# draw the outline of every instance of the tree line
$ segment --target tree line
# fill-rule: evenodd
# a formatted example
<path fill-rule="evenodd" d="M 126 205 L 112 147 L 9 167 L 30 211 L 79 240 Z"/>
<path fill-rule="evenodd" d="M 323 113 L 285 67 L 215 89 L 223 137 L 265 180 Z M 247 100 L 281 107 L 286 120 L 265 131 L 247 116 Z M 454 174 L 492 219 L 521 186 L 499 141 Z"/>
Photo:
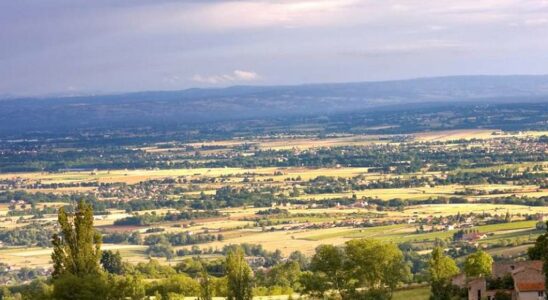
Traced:
<path fill-rule="evenodd" d="M 253 269 L 250 255 L 263 255 L 267 254 L 261 247 L 232 245 L 224 248 L 226 256 L 220 261 L 209 261 L 198 258 L 186 260 L 174 268 L 154 261 L 134 265 L 123 262 L 120 253 L 101 249 L 101 235 L 94 229 L 92 206 L 81 201 L 71 213 L 62 208 L 58 212 L 59 231 L 52 235 L 53 251 L 52 255 L 53 271 L 50 278 L 35 280 L 28 284 L 18 286 L 4 287 L 0 290 L 1 299 L 146 299 L 151 296 L 157 299 L 181 299 L 185 296 L 197 296 L 203 300 L 209 300 L 218 295 L 231 300 L 250 300 L 255 295 L 279 293 L 291 294 L 295 291 L 312 299 L 339 299 L 344 300 L 359 299 L 390 300 L 398 287 L 411 281 L 411 269 L 401 248 L 392 243 L 374 239 L 358 239 L 347 241 L 343 246 L 323 245 L 317 247 L 313 256 L 309 259 L 304 255 L 296 253 L 287 259 L 279 259 L 267 269 Z M 452 285 L 450 280 L 461 271 L 456 262 L 439 246 L 434 248 L 426 265 L 427 279 L 431 288 L 431 300 L 459 299 L 467 292 Z M 468 278 L 486 277 L 490 275 L 493 258 L 481 249 L 468 255 L 463 263 L 462 270 Z M 529 259 L 544 260 L 544 268 L 548 267 L 548 232 L 537 238 L 533 247 L 528 250 Z M 489 286 L 506 286 L 509 282 L 502 280 L 489 282 Z M 147 278 L 156 279 L 150 282 Z"/>

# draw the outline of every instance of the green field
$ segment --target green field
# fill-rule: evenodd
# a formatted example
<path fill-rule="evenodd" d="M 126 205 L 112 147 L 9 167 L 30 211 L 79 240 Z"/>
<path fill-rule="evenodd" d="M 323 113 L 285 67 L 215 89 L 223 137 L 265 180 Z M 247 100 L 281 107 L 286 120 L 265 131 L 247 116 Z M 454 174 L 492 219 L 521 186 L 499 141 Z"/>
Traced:
<path fill-rule="evenodd" d="M 384 239 L 389 239 L 410 241 L 415 240 L 425 240 L 439 238 L 446 238 L 451 236 L 458 230 L 414 234 L 407 233 L 394 233 L 396 230 L 406 228 L 413 228 L 413 225 L 403 224 L 397 224 L 399 225 L 380 226 L 376 227 L 346 230 L 341 229 L 341 231 L 333 233 L 323 234 L 308 236 L 304 239 L 315 241 L 328 239 L 336 237 L 357 238 L 375 237 L 379 236 Z M 485 225 L 473 227 L 473 229 L 477 229 L 480 233 L 485 233 L 509 230 L 530 229 L 534 228 L 537 221 L 521 221 L 519 222 L 503 223 L 499 224 Z"/>
<path fill-rule="evenodd" d="M 342 230 L 338 232 L 308 236 L 303 239 L 315 241 L 319 241 L 332 238 L 338 237 L 357 238 L 372 237 L 384 235 L 399 229 L 407 227 L 405 225 L 390 225 L 388 226 L 383 226 L 367 228 L 356 229 L 348 230 Z"/>
<path fill-rule="evenodd" d="M 425 300 L 429 299 L 430 293 L 430 288 L 428 287 L 418 287 L 420 288 L 407 289 L 399 290 L 395 292 L 392 299 L 395 300 Z"/>

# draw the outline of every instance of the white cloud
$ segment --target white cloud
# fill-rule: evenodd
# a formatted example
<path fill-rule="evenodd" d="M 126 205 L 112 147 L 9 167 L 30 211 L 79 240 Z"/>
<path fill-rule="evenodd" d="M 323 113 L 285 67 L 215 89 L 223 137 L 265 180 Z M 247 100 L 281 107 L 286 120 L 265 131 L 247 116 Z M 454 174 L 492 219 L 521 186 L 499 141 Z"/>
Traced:
<path fill-rule="evenodd" d="M 235 70 L 233 73 L 235 78 L 238 80 L 245 81 L 252 81 L 257 80 L 260 78 L 258 74 L 254 72 L 239 70 Z"/>
<path fill-rule="evenodd" d="M 167 30 L 182 31 L 189 29 L 203 31 L 223 31 L 274 27 L 279 28 L 298 28 L 335 25 L 356 20 L 348 18 L 348 13 L 352 12 L 352 8 L 362 4 L 357 0 L 341 0 L 335 1 L 323 0 L 245 1 L 216 1 L 199 3 L 193 2 L 188 3 L 180 2 L 155 4 L 142 6 L 122 13 L 118 20 L 123 20 L 125 25 L 130 24 L 131 28 L 146 32 L 163 32 Z"/>
<path fill-rule="evenodd" d="M 523 17 L 524 15 L 533 14 L 545 15 L 547 5 L 545 0 L 464 0 L 460 1 L 448 0 L 427 1 L 423 0 L 391 1 L 365 0 L 340 0 L 336 1 L 320 0 L 300 0 L 256 1 L 244 0 L 242 1 L 229 1 L 193 2 L 187 3 L 183 2 L 163 3 L 143 6 L 136 9 L 130 10 L 130 14 L 118 19 L 131 24 L 131 27 L 146 31 L 163 31 L 167 30 L 182 31 L 188 30 L 213 31 L 271 28 L 297 28 L 342 26 L 365 24 L 373 25 L 410 24 L 420 23 L 424 21 L 438 21 L 442 27 L 446 23 L 461 25 L 495 23 Z"/>
<path fill-rule="evenodd" d="M 256 72 L 250 71 L 238 70 L 234 70 L 232 73 L 228 74 L 206 75 L 206 76 L 198 74 L 194 75 L 192 78 L 193 81 L 201 83 L 214 84 L 221 84 L 242 82 L 249 81 L 255 81 L 261 78 Z"/>

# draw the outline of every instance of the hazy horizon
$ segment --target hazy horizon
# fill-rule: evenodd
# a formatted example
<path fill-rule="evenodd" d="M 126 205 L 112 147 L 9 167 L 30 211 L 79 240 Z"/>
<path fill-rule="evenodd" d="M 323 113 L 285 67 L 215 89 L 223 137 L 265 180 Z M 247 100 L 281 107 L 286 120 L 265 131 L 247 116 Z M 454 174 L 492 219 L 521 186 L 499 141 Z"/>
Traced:
<path fill-rule="evenodd" d="M 88 97 L 146 93 L 165 92 L 181 92 L 193 90 L 219 90 L 243 87 L 258 87 L 256 88 L 283 87 L 317 86 L 324 85 L 357 84 L 399 82 L 434 79 L 455 78 L 478 77 L 531 77 L 543 77 L 548 76 L 548 74 L 540 73 L 538 74 L 474 74 L 476 75 L 461 74 L 438 76 L 432 76 L 414 77 L 393 79 L 379 80 L 345 81 L 317 82 L 282 84 L 245 84 L 247 83 L 219 86 L 192 86 L 179 88 L 165 89 L 153 89 L 131 90 L 103 92 L 99 91 L 63 91 L 35 94 L 9 94 L 11 93 L 0 94 L 0 100 L 12 100 L 30 98 L 28 99 L 53 98 Z"/>
<path fill-rule="evenodd" d="M 0 37 L 3 42 L 0 48 L 0 96 L 82 95 L 164 90 L 179 90 L 197 87 L 224 87 L 238 85 L 293 85 L 317 83 L 379 81 L 462 75 L 485 75 L 548 74 L 548 40 L 539 38 L 548 30 L 548 2 L 542 0 L 454 1 L 323 1 L 319 0 L 277 1 L 80 1 L 51 0 L 42 2 L 32 1 L 0 2 Z"/>
<path fill-rule="evenodd" d="M 416 81 L 438 79 L 467 78 L 478 77 L 486 78 L 507 77 L 521 78 L 530 77 L 548 77 L 548 73 L 542 73 L 538 74 L 477 74 L 475 75 L 461 74 L 438 76 L 432 76 L 414 77 L 394 79 L 378 80 L 346 81 L 318 82 L 283 84 L 238 84 L 219 86 L 193 86 L 180 88 L 166 89 L 156 89 L 134 90 L 104 92 L 98 91 L 94 92 L 88 91 L 75 92 L 75 91 L 56 92 L 37 94 L 0 94 L 0 101 L 5 100 L 32 99 L 63 98 L 80 97 L 94 97 L 152 93 L 156 93 L 183 92 L 195 90 L 220 90 L 238 88 L 254 87 L 259 88 L 294 87 L 298 87 L 330 85 L 359 84 L 367 84 L 382 83 Z"/>

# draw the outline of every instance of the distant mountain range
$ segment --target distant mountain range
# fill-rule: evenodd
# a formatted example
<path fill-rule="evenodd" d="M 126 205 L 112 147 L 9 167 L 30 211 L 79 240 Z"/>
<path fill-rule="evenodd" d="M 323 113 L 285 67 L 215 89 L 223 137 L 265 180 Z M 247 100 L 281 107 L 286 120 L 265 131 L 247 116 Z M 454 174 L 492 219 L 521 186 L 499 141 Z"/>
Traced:
<path fill-rule="evenodd" d="M 325 114 L 395 107 L 403 107 L 421 104 L 437 104 L 471 102 L 477 103 L 520 102 L 548 102 L 548 75 L 530 76 L 519 76 L 455 76 L 392 81 L 324 84 L 314 84 L 291 86 L 237 86 L 219 89 L 191 89 L 179 91 L 158 91 L 96 96 L 7 99 L 0 101 L 0 134 L 21 133 L 32 131 L 58 131 L 82 128 L 104 128 L 181 125 L 190 123 L 297 115 Z"/>

